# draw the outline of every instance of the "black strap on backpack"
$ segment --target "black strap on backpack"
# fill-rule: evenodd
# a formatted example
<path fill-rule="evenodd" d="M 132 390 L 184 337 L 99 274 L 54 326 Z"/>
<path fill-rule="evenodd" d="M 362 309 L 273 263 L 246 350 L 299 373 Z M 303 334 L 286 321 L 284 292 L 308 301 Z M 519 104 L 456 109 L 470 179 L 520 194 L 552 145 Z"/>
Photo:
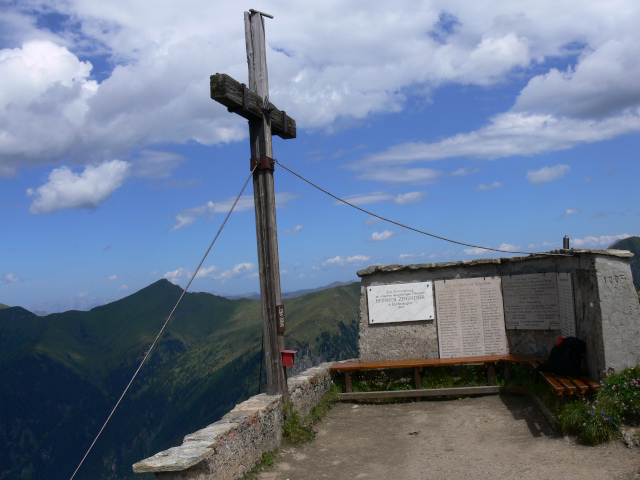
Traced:
<path fill-rule="evenodd" d="M 565 337 L 558 345 L 554 346 L 550 353 L 547 361 L 536 368 L 536 372 L 545 372 L 554 373 L 560 375 L 571 375 L 578 376 L 582 374 L 582 370 L 581 366 L 583 357 L 586 351 L 586 345 L 584 341 L 574 337 Z"/>

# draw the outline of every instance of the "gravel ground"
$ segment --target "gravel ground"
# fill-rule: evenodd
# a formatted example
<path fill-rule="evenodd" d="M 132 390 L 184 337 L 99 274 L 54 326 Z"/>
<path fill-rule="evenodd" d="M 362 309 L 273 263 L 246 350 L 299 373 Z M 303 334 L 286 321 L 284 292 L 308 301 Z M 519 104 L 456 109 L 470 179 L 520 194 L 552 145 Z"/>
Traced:
<path fill-rule="evenodd" d="M 363 479 L 369 480 L 396 479 L 443 479 L 514 479 L 531 480 L 554 479 L 640 480 L 640 448 L 628 448 L 621 440 L 595 447 L 579 445 L 573 438 L 563 436 L 552 429 L 538 409 L 528 397 L 516 395 L 493 395 L 452 400 L 435 400 L 383 405 L 338 403 L 318 426 L 318 433 L 315 441 L 298 448 L 284 448 L 276 464 L 257 478 L 264 480 Z"/>

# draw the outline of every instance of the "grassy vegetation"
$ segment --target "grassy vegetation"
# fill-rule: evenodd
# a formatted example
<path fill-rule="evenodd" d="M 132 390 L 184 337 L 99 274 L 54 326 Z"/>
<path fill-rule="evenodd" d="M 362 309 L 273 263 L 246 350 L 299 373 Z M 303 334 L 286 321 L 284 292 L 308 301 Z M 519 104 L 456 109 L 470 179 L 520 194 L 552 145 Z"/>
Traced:
<path fill-rule="evenodd" d="M 482 366 L 472 365 L 465 366 L 439 367 L 425 368 L 421 375 L 421 388 L 427 389 L 482 386 L 486 385 L 486 372 Z M 415 388 L 412 370 L 409 374 L 400 377 L 394 376 L 392 371 L 381 370 L 355 377 L 352 382 L 352 391 L 356 392 L 410 390 Z M 344 377 L 340 375 L 337 379 L 338 384 L 344 389 Z"/>
<path fill-rule="evenodd" d="M 258 474 L 272 467 L 281 451 L 277 448 L 275 450 L 268 452 L 263 452 L 261 459 L 248 474 L 243 477 L 243 480 L 252 480 L 256 479 Z"/>
<path fill-rule="evenodd" d="M 315 438 L 316 432 L 314 428 L 314 423 L 311 419 L 307 418 L 302 419 L 298 413 L 294 411 L 288 411 L 288 417 L 285 421 L 284 425 L 283 444 L 293 446 L 298 446 L 311 441 Z"/>
<path fill-rule="evenodd" d="M 0 309 L 3 309 L 10 308 L 10 307 L 1 303 L 0 304 Z"/>
<path fill-rule="evenodd" d="M 483 367 L 471 365 L 457 367 L 436 367 L 427 369 L 423 372 L 421 380 L 422 388 L 447 388 L 466 387 L 483 386 L 487 385 L 486 374 Z"/>
<path fill-rule="evenodd" d="M 640 424 L 640 366 L 607 376 L 602 383 L 602 387 L 591 397 L 578 397 L 561 408 L 559 418 L 561 427 L 564 432 L 577 435 L 582 441 L 591 444 L 606 442 L 617 436 L 618 427 L 623 424 Z"/>
<path fill-rule="evenodd" d="M 332 384 L 330 390 L 324 397 L 320 403 L 312 408 L 310 413 L 307 417 L 303 418 L 288 405 L 285 411 L 286 420 L 284 425 L 283 444 L 293 446 L 298 446 L 313 440 L 316 434 L 315 425 L 322 420 L 337 401 L 341 388 L 335 384 Z"/>
<path fill-rule="evenodd" d="M 322 420 L 338 400 L 338 395 L 342 390 L 335 382 L 319 404 L 312 408 L 310 413 L 306 418 L 301 418 L 299 414 L 291 409 L 291 405 L 285 406 L 285 415 L 286 419 L 284 424 L 283 441 L 283 445 L 296 447 L 313 440 L 317 432 L 314 426 Z M 251 471 L 245 476 L 243 480 L 254 480 L 258 474 L 270 468 L 275 463 L 281 451 L 277 449 L 273 451 L 263 453 L 261 459 Z"/>

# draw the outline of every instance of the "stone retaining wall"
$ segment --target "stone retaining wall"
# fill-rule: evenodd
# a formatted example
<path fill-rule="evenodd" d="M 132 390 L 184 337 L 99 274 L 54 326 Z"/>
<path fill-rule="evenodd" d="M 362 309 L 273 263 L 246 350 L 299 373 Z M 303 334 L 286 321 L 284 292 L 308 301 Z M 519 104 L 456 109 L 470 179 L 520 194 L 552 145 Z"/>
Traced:
<path fill-rule="evenodd" d="M 312 408 L 320 403 L 323 398 L 329 391 L 332 381 L 329 368 L 334 363 L 330 362 L 313 367 L 298 375 L 288 380 L 291 404 L 293 408 L 301 417 L 305 417 L 310 414 Z"/>
<path fill-rule="evenodd" d="M 252 469 L 261 458 L 262 453 L 273 450 L 279 446 L 282 440 L 284 421 L 284 409 L 281 395 L 259 394 L 238 405 L 219 421 L 185 437 L 181 446 L 171 448 L 135 464 L 132 469 L 136 473 L 155 473 L 158 480 L 228 480 L 241 478 Z M 324 363 L 288 380 L 289 392 L 293 410 L 304 416 L 308 415 L 312 408 L 319 403 L 329 390 L 331 385 L 329 370 L 332 363 Z"/>

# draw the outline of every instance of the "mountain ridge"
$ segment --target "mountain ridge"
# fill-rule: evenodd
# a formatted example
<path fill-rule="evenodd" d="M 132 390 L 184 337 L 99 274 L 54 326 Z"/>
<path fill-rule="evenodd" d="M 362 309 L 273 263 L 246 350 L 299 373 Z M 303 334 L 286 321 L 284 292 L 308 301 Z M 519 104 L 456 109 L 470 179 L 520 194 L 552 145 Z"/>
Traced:
<path fill-rule="evenodd" d="M 20 306 L 0 310 L 0 385 L 11 386 L 0 390 L 0 479 L 63 479 L 69 477 L 121 393 L 182 292 L 182 288 L 162 279 L 122 299 L 85 311 L 71 311 L 39 317 Z M 131 473 L 131 465 L 140 459 L 180 443 L 184 436 L 219 419 L 237 403 L 258 393 L 262 326 L 260 301 L 248 299 L 232 300 L 206 292 L 186 294 L 139 375 L 76 478 L 146 478 Z M 354 283 L 283 300 L 287 321 L 286 346 L 300 351 L 296 363 L 296 371 L 317 362 L 357 356 L 357 321 L 360 291 L 359 283 Z"/>
<path fill-rule="evenodd" d="M 640 237 L 636 236 L 632 236 L 615 242 L 608 248 L 611 249 L 626 250 L 631 252 L 634 256 L 630 259 L 630 263 L 635 290 L 640 292 Z"/>
<path fill-rule="evenodd" d="M 281 296 L 284 300 L 284 298 L 290 298 L 316 292 L 319 291 L 324 290 L 338 286 L 348 285 L 354 282 L 352 281 L 343 282 L 341 281 L 335 281 L 330 284 L 315 288 L 303 289 L 287 292 L 282 292 Z M 252 292 L 248 293 L 239 295 L 220 295 L 227 298 L 235 300 L 236 299 L 246 298 L 255 300 L 260 299 L 260 292 Z"/>

